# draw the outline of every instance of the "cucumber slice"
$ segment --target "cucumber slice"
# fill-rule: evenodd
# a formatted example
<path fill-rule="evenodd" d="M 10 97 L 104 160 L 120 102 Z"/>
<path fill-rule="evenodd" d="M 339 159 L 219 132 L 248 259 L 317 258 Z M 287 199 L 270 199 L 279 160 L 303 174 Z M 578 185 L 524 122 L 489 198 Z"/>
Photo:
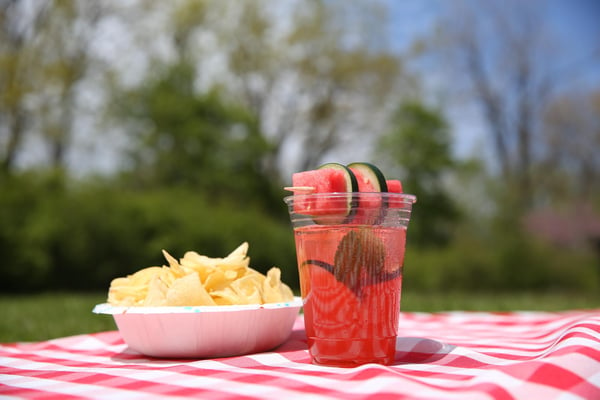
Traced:
<path fill-rule="evenodd" d="M 369 180 L 373 187 L 375 191 L 384 192 L 388 192 L 386 180 L 384 175 L 379 168 L 372 164 L 364 162 L 355 162 L 348 165 L 348 169 L 355 169 L 359 171 L 365 178 Z"/>
<path fill-rule="evenodd" d="M 338 163 L 325 163 L 316 169 L 324 169 L 331 168 L 340 170 L 345 173 L 346 183 L 346 192 L 358 192 L 358 182 L 356 177 L 349 167 L 343 165 Z"/>

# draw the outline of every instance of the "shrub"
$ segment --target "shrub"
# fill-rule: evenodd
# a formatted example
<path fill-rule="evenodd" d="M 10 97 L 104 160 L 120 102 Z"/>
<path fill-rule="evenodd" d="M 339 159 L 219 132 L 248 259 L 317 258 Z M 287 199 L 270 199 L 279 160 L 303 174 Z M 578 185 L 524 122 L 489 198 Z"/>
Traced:
<path fill-rule="evenodd" d="M 289 225 L 251 206 L 243 208 L 224 203 L 213 204 L 207 196 L 188 190 L 155 189 L 137 192 L 102 184 L 90 184 L 67 188 L 59 184 L 55 190 L 49 190 L 47 178 L 36 180 L 28 177 L 5 186 L 1 200 L 0 249 L 3 261 L 0 272 L 2 290 L 73 289 L 107 289 L 111 279 L 122 276 L 147 266 L 167 264 L 160 252 L 163 248 L 178 259 L 185 251 L 192 250 L 214 257 L 224 257 L 245 240 L 250 244 L 251 265 L 263 273 L 274 264 L 282 269 L 283 280 L 297 287 L 297 276 L 292 232 Z"/>
<path fill-rule="evenodd" d="M 405 264 L 405 284 L 416 290 L 429 291 L 497 291 L 532 290 L 546 290 L 553 289 L 594 292 L 600 289 L 600 277 L 596 268 L 596 260 L 592 252 L 571 249 L 557 248 L 524 235 L 515 230 L 512 234 L 496 235 L 489 237 L 472 235 L 462 232 L 455 240 L 452 246 L 441 248 L 425 248 L 411 247 L 409 238 Z"/>

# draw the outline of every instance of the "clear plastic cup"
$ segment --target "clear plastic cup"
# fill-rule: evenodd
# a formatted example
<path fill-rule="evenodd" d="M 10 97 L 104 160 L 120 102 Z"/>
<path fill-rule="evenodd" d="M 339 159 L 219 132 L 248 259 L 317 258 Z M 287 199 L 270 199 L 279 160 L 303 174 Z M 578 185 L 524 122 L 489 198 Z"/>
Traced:
<path fill-rule="evenodd" d="M 297 194 L 283 199 L 288 206 L 294 233 L 309 353 L 314 364 L 351 367 L 368 363 L 390 364 L 394 362 L 395 348 L 400 310 L 401 288 L 407 229 L 415 196 L 406 194 L 388 193 L 360 193 Z"/>

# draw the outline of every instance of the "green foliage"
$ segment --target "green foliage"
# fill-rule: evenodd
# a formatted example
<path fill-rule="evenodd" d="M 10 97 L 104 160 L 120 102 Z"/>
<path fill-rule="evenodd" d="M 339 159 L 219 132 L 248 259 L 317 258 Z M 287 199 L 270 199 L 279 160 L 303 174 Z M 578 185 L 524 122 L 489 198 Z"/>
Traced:
<path fill-rule="evenodd" d="M 251 266 L 262 272 L 275 265 L 282 269 L 282 280 L 297 287 L 297 273 L 292 232 L 288 222 L 266 214 L 257 207 L 241 206 L 235 202 L 224 202 L 216 204 L 200 192 L 183 188 L 167 188 L 138 191 L 120 188 L 112 183 L 74 184 L 68 187 L 62 178 L 32 174 L 12 177 L 9 182 L 3 182 L 3 190 L 0 199 L 0 252 L 3 262 L 0 268 L 0 286 L 1 290 L 74 289 L 106 289 L 113 278 L 131 273 L 144 267 L 164 264 L 162 248 L 178 258 L 186 251 L 194 250 L 212 257 L 224 257 L 246 240 L 250 245 Z M 282 201 L 280 211 L 285 214 L 285 208 Z"/>
<path fill-rule="evenodd" d="M 251 266 L 263 272 L 272 266 L 281 267 L 284 281 L 297 289 L 298 280 L 292 229 L 283 216 L 268 216 L 259 207 L 241 206 L 234 201 L 215 203 L 204 194 L 185 188 L 126 189 L 109 180 L 83 183 L 68 181 L 60 174 L 45 174 L 29 172 L 3 179 L 0 202 L 0 290 L 13 292 L 46 289 L 107 290 L 111 280 L 148 266 L 165 264 L 160 250 L 164 249 L 176 257 L 181 257 L 185 251 L 194 250 L 212 257 L 223 257 L 244 241 L 250 243 Z M 553 289 L 595 293 L 600 290 L 600 278 L 593 253 L 556 248 L 536 241 L 515 229 L 509 230 L 514 221 L 505 221 L 501 224 L 479 221 L 471 224 L 462 223 L 457 229 L 451 246 L 437 247 L 415 246 L 410 227 L 408 237 L 404 286 L 409 290 L 423 292 L 539 290 Z M 279 208 L 280 214 L 286 214 L 283 202 Z"/>
<path fill-rule="evenodd" d="M 400 106 L 392 122 L 392 130 L 380 140 L 378 150 L 392 170 L 400 168 L 402 172 L 401 178 L 405 191 L 416 195 L 418 199 L 411 220 L 411 239 L 414 245 L 423 246 L 438 246 L 447 244 L 451 238 L 454 224 L 459 220 L 460 214 L 457 207 L 444 187 L 443 180 L 447 173 L 457 167 L 458 163 L 452 158 L 449 128 L 443 116 L 436 110 L 430 109 L 418 102 L 406 102 Z"/>
<path fill-rule="evenodd" d="M 47 251 L 50 246 L 50 240 L 55 237 L 61 221 L 53 212 L 51 203 L 60 202 L 59 197 L 62 191 L 62 180 L 58 175 L 40 176 L 29 173 L 22 176 L 0 176 L 0 185 L 2 189 L 0 197 L 0 247 L 2 279 L 0 281 L 0 288 L 17 288 L 21 286 L 34 287 L 42 285 L 50 272 L 51 262 Z"/>
<path fill-rule="evenodd" d="M 597 267 L 598 260 L 591 250 L 560 248 L 541 242 L 522 230 L 522 215 L 518 212 L 513 194 L 502 181 L 486 175 L 484 170 L 471 163 L 460 163 L 452 158 L 451 140 L 447 124 L 441 114 L 417 102 L 401 104 L 394 120 L 391 132 L 380 140 L 379 150 L 392 171 L 401 171 L 399 175 L 405 191 L 416 194 L 418 198 L 409 227 L 405 271 L 405 286 L 426 292 L 449 291 L 473 291 L 477 292 L 533 290 L 540 291 L 555 289 L 592 293 L 600 289 L 600 272 Z M 447 182 L 454 182 L 455 187 L 449 187 Z M 463 211 L 458 204 L 466 204 Z"/>
<path fill-rule="evenodd" d="M 404 284 L 414 290 L 429 292 L 441 291 L 446 292 L 460 291 L 477 292 L 534 290 L 538 291 L 555 290 L 579 291 L 583 293 L 597 293 L 600 289 L 600 276 L 593 253 L 579 250 L 557 248 L 520 233 L 518 229 L 490 234 L 483 234 L 479 231 L 465 229 L 457 233 L 452 246 L 431 249 L 424 249 L 411 245 L 410 232 L 407 247 Z"/>
<path fill-rule="evenodd" d="M 195 74 L 192 66 L 184 63 L 170 66 L 143 87 L 128 94 L 120 107 L 119 113 L 124 121 L 130 123 L 136 138 L 131 151 L 132 167 L 125 178 L 143 187 L 191 187 L 200 192 L 209 193 L 213 199 L 238 198 L 238 204 L 256 203 L 269 206 L 274 204 L 274 186 L 279 182 L 272 182 L 262 170 L 261 161 L 270 149 L 269 144 L 260 131 L 256 118 L 243 108 L 223 102 L 217 93 L 197 94 L 194 89 Z"/>

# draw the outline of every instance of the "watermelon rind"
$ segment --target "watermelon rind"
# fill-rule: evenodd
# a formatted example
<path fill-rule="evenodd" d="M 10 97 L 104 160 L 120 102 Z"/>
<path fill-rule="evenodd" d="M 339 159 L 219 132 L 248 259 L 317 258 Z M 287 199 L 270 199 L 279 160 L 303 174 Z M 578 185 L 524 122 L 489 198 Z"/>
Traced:
<path fill-rule="evenodd" d="M 347 210 L 345 215 L 340 222 L 347 222 L 352 219 L 357 207 L 358 202 L 351 193 L 358 192 L 358 180 L 352 171 L 346 166 L 342 164 L 333 162 L 324 164 L 318 167 L 317 170 L 326 169 L 336 169 L 341 171 L 344 173 L 346 184 L 346 193 L 348 193 L 347 200 Z M 331 217 L 327 222 L 322 218 L 318 218 L 314 217 L 315 222 L 320 223 L 332 223 L 335 222 Z"/>
<path fill-rule="evenodd" d="M 346 166 L 350 169 L 355 169 L 361 172 L 366 178 L 370 180 L 376 191 L 383 192 L 388 192 L 386 180 L 384 175 L 378 167 L 370 163 L 366 162 L 355 162 Z"/>
<path fill-rule="evenodd" d="M 345 173 L 346 183 L 346 192 L 358 192 L 358 183 L 357 179 L 352 171 L 346 166 L 342 164 L 338 163 L 327 163 L 318 167 L 317 169 L 326 169 L 331 168 L 340 170 Z"/>
<path fill-rule="evenodd" d="M 360 201 L 356 200 L 358 207 L 361 211 L 357 211 L 355 219 L 363 221 L 363 223 L 378 224 L 384 219 L 388 208 L 388 198 L 376 196 L 372 199 L 368 197 L 362 197 Z M 356 171 L 355 175 L 359 176 L 363 179 L 368 180 L 371 186 L 370 190 L 374 192 L 384 193 L 388 192 L 387 182 L 385 177 L 381 170 L 376 166 L 367 162 L 354 162 L 347 165 L 349 169 Z"/>

